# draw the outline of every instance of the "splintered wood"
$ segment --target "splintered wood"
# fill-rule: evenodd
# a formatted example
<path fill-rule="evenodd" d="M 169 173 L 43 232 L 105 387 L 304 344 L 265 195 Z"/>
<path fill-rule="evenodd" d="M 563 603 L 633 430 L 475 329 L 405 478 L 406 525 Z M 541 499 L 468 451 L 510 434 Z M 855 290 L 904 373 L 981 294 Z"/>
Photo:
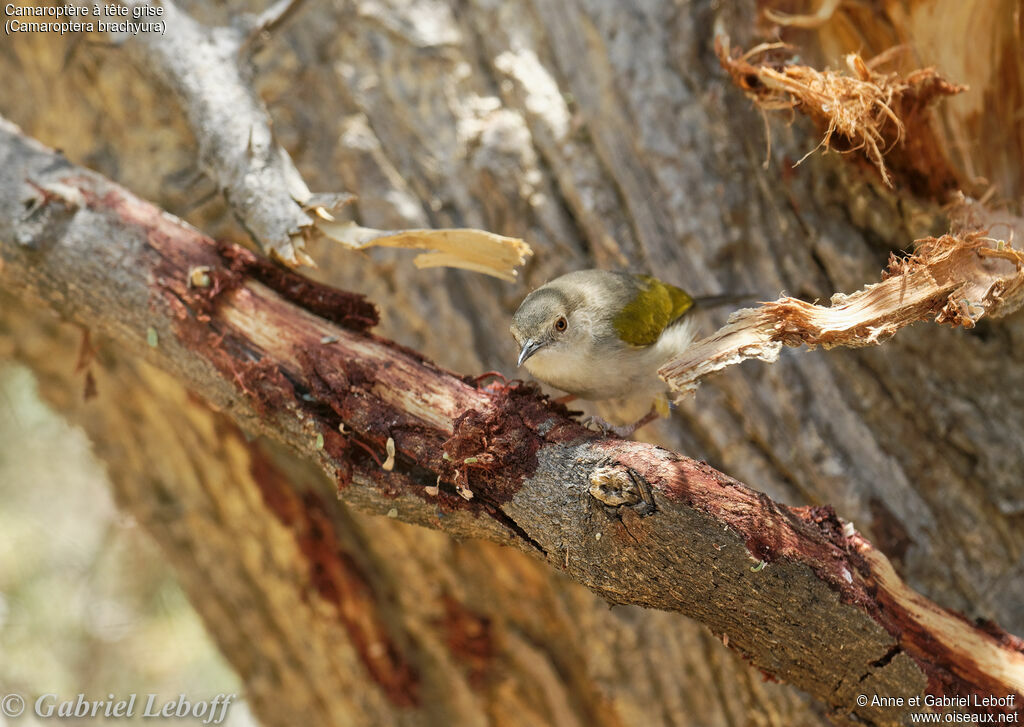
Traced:
<path fill-rule="evenodd" d="M 522 239 L 507 237 L 476 229 L 421 229 L 394 231 L 386 231 L 363 227 L 351 221 L 341 222 L 327 216 L 319 209 L 314 224 L 321 234 L 350 248 L 360 250 L 375 246 L 429 250 L 418 255 L 413 262 L 419 268 L 445 266 L 466 269 L 513 282 L 517 276 L 517 269 L 533 251 Z"/>
<path fill-rule="evenodd" d="M 914 254 L 903 259 L 892 256 L 880 282 L 849 295 L 836 294 L 828 308 L 788 297 L 735 312 L 724 327 L 712 335 L 695 343 L 681 356 L 668 363 L 658 372 L 678 398 L 694 391 L 702 376 L 748 359 L 776 361 L 782 346 L 862 347 L 882 343 L 906 325 L 931 318 L 938 322 L 970 328 L 983 316 L 998 317 L 1011 313 L 1024 303 L 1024 254 L 1001 240 L 995 240 L 978 231 L 917 240 Z"/>
<path fill-rule="evenodd" d="M 822 141 L 807 154 L 823 147 L 842 152 L 862 151 L 888 186 L 893 186 L 894 177 L 883 158 L 895 147 L 909 140 L 907 164 L 920 174 L 938 164 L 945 167 L 945 157 L 934 142 L 926 110 L 934 99 L 963 92 L 966 88 L 946 81 L 932 68 L 917 70 L 903 77 L 896 73 L 882 73 L 876 69 L 894 55 L 888 52 L 866 63 L 856 52 L 845 57 L 850 74 L 834 70 L 820 71 L 809 66 L 780 59 L 778 53 L 790 48 L 781 43 L 759 45 L 742 55 L 730 50 L 727 36 L 716 39 L 716 52 L 722 65 L 741 89 L 761 108 L 766 110 L 795 109 L 808 116 L 824 131 Z"/>

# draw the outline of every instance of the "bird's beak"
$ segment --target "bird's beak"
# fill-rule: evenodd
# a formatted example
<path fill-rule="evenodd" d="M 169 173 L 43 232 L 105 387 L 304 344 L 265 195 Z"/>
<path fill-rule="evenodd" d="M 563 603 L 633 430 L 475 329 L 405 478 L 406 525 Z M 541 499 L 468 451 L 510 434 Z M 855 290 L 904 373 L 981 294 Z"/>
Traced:
<path fill-rule="evenodd" d="M 545 342 L 532 339 L 528 339 L 523 345 L 519 356 L 517 366 L 521 367 L 523 363 L 545 345 Z"/>

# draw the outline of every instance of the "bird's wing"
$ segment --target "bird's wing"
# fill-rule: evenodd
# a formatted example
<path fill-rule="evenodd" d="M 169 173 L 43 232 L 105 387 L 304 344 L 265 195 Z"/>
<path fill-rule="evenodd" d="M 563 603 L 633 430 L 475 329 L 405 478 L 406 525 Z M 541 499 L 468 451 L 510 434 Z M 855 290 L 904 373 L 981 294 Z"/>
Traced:
<path fill-rule="evenodd" d="M 686 313 L 693 306 L 693 299 L 684 291 L 648 275 L 635 275 L 636 292 L 634 297 L 613 320 L 613 325 L 621 340 L 635 346 L 648 346 L 656 343 L 666 328 Z"/>

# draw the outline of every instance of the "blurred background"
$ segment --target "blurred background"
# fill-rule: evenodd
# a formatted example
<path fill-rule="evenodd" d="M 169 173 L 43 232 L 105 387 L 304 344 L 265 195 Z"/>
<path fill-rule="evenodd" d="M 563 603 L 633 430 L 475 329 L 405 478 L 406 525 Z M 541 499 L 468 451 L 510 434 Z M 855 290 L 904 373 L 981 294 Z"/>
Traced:
<path fill-rule="evenodd" d="M 238 727 L 256 724 L 249 713 L 238 678 L 211 641 L 158 546 L 130 515 L 117 510 L 103 464 L 94 459 L 88 437 L 41 402 L 33 375 L 26 367 L 0 363 L 0 696 L 16 692 L 32 702 L 41 694 L 56 693 L 63 702 L 85 692 L 87 698 L 104 700 L 109 692 L 119 699 L 139 694 L 136 718 L 81 720 L 90 724 L 176 724 L 181 720 L 141 718 L 146 694 L 159 694 L 158 702 L 184 695 L 193 700 L 209 699 L 219 693 L 239 695 L 223 724 Z M 0 725 L 42 725 L 32 713 L 31 703 L 21 717 L 9 720 L 0 713 Z"/>

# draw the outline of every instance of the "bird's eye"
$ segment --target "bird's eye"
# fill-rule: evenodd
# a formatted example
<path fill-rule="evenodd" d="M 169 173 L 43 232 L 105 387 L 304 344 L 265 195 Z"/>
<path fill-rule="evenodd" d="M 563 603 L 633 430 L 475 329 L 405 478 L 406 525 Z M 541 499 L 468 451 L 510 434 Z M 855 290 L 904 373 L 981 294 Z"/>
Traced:
<path fill-rule="evenodd" d="M 559 318 L 554 322 L 554 327 L 557 332 L 564 332 L 567 328 L 567 321 L 564 316 Z"/>

